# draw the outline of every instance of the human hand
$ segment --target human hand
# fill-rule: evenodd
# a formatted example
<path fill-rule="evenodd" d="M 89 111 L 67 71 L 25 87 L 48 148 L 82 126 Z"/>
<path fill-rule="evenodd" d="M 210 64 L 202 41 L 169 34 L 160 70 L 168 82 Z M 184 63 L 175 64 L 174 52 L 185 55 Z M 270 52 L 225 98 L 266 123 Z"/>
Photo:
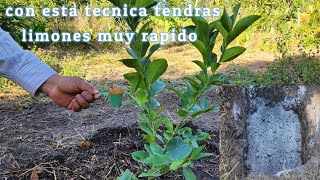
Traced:
<path fill-rule="evenodd" d="M 86 109 L 90 107 L 90 103 L 92 103 L 96 100 L 100 98 L 99 90 L 97 90 L 91 85 L 85 81 L 80 78 L 63 76 L 57 74 L 51 77 L 40 87 L 38 91 L 45 94 L 52 99 L 55 103 L 59 105 L 75 112 L 79 112 L 83 109 Z"/>

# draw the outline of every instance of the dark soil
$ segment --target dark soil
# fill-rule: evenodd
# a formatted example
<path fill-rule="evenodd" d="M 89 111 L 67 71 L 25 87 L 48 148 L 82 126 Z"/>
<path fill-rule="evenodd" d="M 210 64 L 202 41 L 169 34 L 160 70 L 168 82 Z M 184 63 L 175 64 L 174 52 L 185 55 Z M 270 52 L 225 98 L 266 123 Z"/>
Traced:
<path fill-rule="evenodd" d="M 0 104 L 0 179 L 30 179 L 31 175 L 37 176 L 41 179 L 114 179 L 127 169 L 135 172 L 144 167 L 131 159 L 131 152 L 143 148 L 142 134 L 137 128 L 137 109 L 130 100 L 125 101 L 123 106 L 118 110 L 111 108 L 105 103 L 101 101 L 93 105 L 90 109 L 77 113 L 70 112 L 62 108 L 58 107 L 46 98 L 41 98 L 37 101 L 28 98 L 24 98 Z M 218 155 L 214 157 L 205 158 L 195 163 L 194 171 L 199 179 L 218 179 L 218 174 L 219 114 L 218 112 L 212 112 L 197 118 L 192 127 L 195 131 L 201 129 L 209 132 L 213 137 L 211 141 L 203 142 L 207 145 L 205 150 Z M 178 117 L 175 115 L 178 99 L 170 93 L 166 93 L 158 100 L 168 107 L 168 111 L 164 112 L 174 120 Z M 183 179 L 180 172 L 179 174 L 171 174 L 162 179 Z M 218 103 L 215 97 L 216 93 L 213 92 L 208 94 L 214 103 Z"/>

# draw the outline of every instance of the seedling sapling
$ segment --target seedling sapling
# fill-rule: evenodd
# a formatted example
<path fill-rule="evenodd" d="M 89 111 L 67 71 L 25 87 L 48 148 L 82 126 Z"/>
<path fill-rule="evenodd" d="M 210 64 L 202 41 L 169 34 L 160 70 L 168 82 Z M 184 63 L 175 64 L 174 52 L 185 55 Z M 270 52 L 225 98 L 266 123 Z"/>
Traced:
<path fill-rule="evenodd" d="M 150 22 L 144 23 L 138 31 L 138 27 L 144 18 L 137 16 L 124 18 L 131 30 L 135 35 L 130 45 L 126 49 L 131 58 L 120 60 L 124 65 L 135 70 L 135 72 L 125 74 L 124 76 L 130 83 L 130 90 L 128 94 L 130 98 L 134 99 L 142 113 L 138 115 L 140 120 L 139 127 L 145 133 L 144 140 L 148 143 L 144 144 L 144 149 L 132 153 L 132 158 L 137 161 L 144 164 L 147 168 L 138 174 L 139 178 L 155 179 L 169 173 L 176 172 L 181 169 L 186 180 L 194 180 L 196 177 L 192 170 L 193 162 L 201 158 L 209 156 L 213 156 L 213 153 L 204 153 L 205 145 L 200 146 L 198 142 L 210 139 L 210 135 L 205 132 L 193 132 L 191 128 L 185 125 L 201 114 L 210 112 L 218 107 L 211 105 L 209 99 L 202 95 L 213 86 L 219 83 L 220 77 L 216 72 L 222 63 L 231 61 L 243 53 L 247 49 L 237 46 L 233 47 L 229 47 L 231 42 L 256 21 L 261 17 L 255 15 L 246 17 L 240 20 L 236 24 L 236 19 L 240 7 L 240 3 L 233 8 L 233 15 L 230 17 L 225 9 L 220 19 L 210 23 L 202 17 L 192 17 L 194 26 L 184 27 L 189 33 L 193 32 L 197 34 L 198 38 L 193 44 L 199 51 L 202 55 L 202 60 L 198 60 L 192 61 L 202 70 L 194 77 L 185 77 L 186 83 L 186 90 L 171 89 L 180 97 L 181 107 L 178 111 L 180 118 L 179 122 L 175 125 L 162 113 L 165 109 L 157 100 L 157 95 L 165 90 L 166 86 L 165 82 L 159 79 L 167 70 L 168 64 L 165 59 L 159 59 L 151 60 L 152 55 L 160 48 L 160 44 L 151 45 L 149 41 L 142 42 L 142 32 L 152 33 L 153 29 L 149 27 Z M 109 0 L 116 6 L 120 8 L 127 4 L 128 8 L 137 7 L 144 7 L 149 10 L 158 3 L 153 0 L 140 1 L 130 0 L 123 0 L 121 1 Z M 223 38 L 223 42 L 220 49 L 222 54 L 219 58 L 213 51 L 217 38 L 220 34 Z M 138 179 L 128 169 L 119 179 Z M 211 69 L 211 73 L 207 70 Z"/>

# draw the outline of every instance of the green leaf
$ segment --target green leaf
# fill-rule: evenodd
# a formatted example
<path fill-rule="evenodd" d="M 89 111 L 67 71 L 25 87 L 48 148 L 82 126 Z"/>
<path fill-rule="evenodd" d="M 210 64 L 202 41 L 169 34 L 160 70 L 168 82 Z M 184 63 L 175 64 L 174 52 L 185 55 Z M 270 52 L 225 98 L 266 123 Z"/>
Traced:
<path fill-rule="evenodd" d="M 139 180 L 127 169 L 121 176 L 116 179 L 118 180 Z"/>
<path fill-rule="evenodd" d="M 154 134 L 149 134 L 145 135 L 143 139 L 149 142 L 150 143 L 155 143 L 156 141 L 156 140 L 153 135 Z"/>
<path fill-rule="evenodd" d="M 179 137 L 175 137 L 168 141 L 166 148 L 166 152 L 170 158 L 170 159 L 174 161 L 178 161 L 182 160 L 186 158 L 191 154 L 192 150 L 192 146 L 191 146 L 185 142 Z"/>
<path fill-rule="evenodd" d="M 156 167 L 160 166 L 165 165 L 172 163 L 172 160 L 167 156 L 169 155 L 161 154 L 152 154 L 152 155 L 144 160 L 144 163 L 151 166 L 158 166 Z"/>
<path fill-rule="evenodd" d="M 210 156 L 214 156 L 214 154 L 212 153 L 200 153 L 196 155 L 192 158 L 192 160 L 196 160 L 206 157 Z"/>
<path fill-rule="evenodd" d="M 201 54 L 205 57 L 207 53 L 207 49 L 203 42 L 199 40 L 195 40 L 197 41 L 191 42 L 193 46 L 195 46 Z"/>
<path fill-rule="evenodd" d="M 184 79 L 188 80 L 190 84 L 191 84 L 194 89 L 199 90 L 201 89 L 201 86 L 193 79 L 189 77 L 185 77 Z"/>
<path fill-rule="evenodd" d="M 196 61 L 191 61 L 194 63 L 198 65 L 206 75 L 207 71 L 207 68 L 205 64 L 201 61 L 195 60 Z"/>
<path fill-rule="evenodd" d="M 224 8 L 224 11 L 222 16 L 220 20 L 222 25 L 226 31 L 227 30 L 229 33 L 232 29 L 232 20 L 229 16 L 226 10 L 226 8 Z"/>
<path fill-rule="evenodd" d="M 196 26 L 189 26 L 182 28 L 185 29 L 187 34 L 188 35 L 195 32 Z"/>
<path fill-rule="evenodd" d="M 233 23 L 233 26 L 238 15 L 239 10 L 241 6 L 241 3 L 238 3 L 237 5 L 233 7 L 233 16 L 232 14 L 231 19 Z"/>
<path fill-rule="evenodd" d="M 118 7 L 122 7 L 124 5 L 120 2 L 122 1 L 116 0 L 109 0 L 111 3 Z"/>
<path fill-rule="evenodd" d="M 170 140 L 173 135 L 173 131 L 167 131 L 169 130 L 165 131 L 163 135 L 166 140 Z"/>
<path fill-rule="evenodd" d="M 152 83 L 154 83 L 167 69 L 168 65 L 166 60 L 164 59 L 156 59 L 158 60 L 154 60 L 149 66 L 148 64 L 145 75 L 148 87 L 150 87 Z"/>
<path fill-rule="evenodd" d="M 233 60 L 242 54 L 246 49 L 242 47 L 233 47 L 231 48 L 230 48 L 223 52 L 222 56 L 221 54 L 220 62 L 228 62 Z"/>
<path fill-rule="evenodd" d="M 211 70 L 213 75 L 214 74 L 220 66 L 222 64 L 218 63 L 214 63 L 211 65 Z"/>
<path fill-rule="evenodd" d="M 195 118 L 200 115 L 211 111 L 215 109 L 216 107 L 217 106 L 213 106 L 208 109 L 201 111 L 195 113 L 190 116 L 193 118 Z"/>
<path fill-rule="evenodd" d="M 227 45 L 228 45 L 250 26 L 262 16 L 254 15 L 253 15 L 244 18 L 238 21 L 232 30 L 227 37 L 226 44 Z"/>
<path fill-rule="evenodd" d="M 154 82 L 151 86 L 150 92 L 152 97 L 160 93 L 165 89 L 166 85 L 166 84 L 165 82 L 161 80 L 158 80 Z"/>
<path fill-rule="evenodd" d="M 191 158 L 193 158 L 201 152 L 205 147 L 205 145 L 201 145 L 203 146 L 200 146 L 193 150 L 191 154 Z"/>
<path fill-rule="evenodd" d="M 156 1 L 152 0 L 142 0 L 144 1 L 140 0 L 136 0 L 135 3 L 136 1 L 136 7 L 141 7 L 139 8 L 143 7 L 147 7 L 145 8 L 148 9 L 156 5 L 158 3 Z"/>
<path fill-rule="evenodd" d="M 216 31 L 212 33 L 210 37 L 209 45 L 208 49 L 212 51 L 216 42 L 216 40 L 218 36 L 219 32 L 217 31 Z"/>
<path fill-rule="evenodd" d="M 202 109 L 208 109 L 210 104 L 209 100 L 205 97 L 202 97 L 200 101 L 200 105 Z"/>
<path fill-rule="evenodd" d="M 199 105 L 195 104 L 192 108 L 190 112 L 192 113 L 196 113 L 200 111 L 201 111 L 201 107 Z"/>
<path fill-rule="evenodd" d="M 209 134 L 205 132 L 198 132 L 198 134 L 197 132 L 195 136 L 197 139 L 197 141 L 201 141 L 209 139 L 211 139 L 211 138 L 210 134 Z"/>
<path fill-rule="evenodd" d="M 160 142 L 161 140 L 161 143 L 165 144 L 164 141 L 163 137 L 161 135 L 157 134 L 156 133 L 156 137 Z"/>
<path fill-rule="evenodd" d="M 170 122 L 169 118 L 165 117 L 164 120 L 166 126 L 169 132 L 173 132 L 173 125 L 171 121 Z"/>
<path fill-rule="evenodd" d="M 177 112 L 180 117 L 185 118 L 188 114 L 188 112 L 182 109 L 179 109 L 178 112 Z"/>
<path fill-rule="evenodd" d="M 197 25 L 195 31 L 199 40 L 202 42 L 203 42 L 204 45 L 208 45 L 209 41 L 209 26 L 207 21 L 205 20 L 199 20 L 198 22 L 197 20 Z"/>
<path fill-rule="evenodd" d="M 209 62 L 208 61 L 208 66 L 210 66 L 210 67 L 215 63 L 217 62 L 217 55 L 216 54 L 211 52 Z"/>
<path fill-rule="evenodd" d="M 170 168 L 170 170 L 175 171 L 179 169 L 185 162 L 185 160 L 179 160 L 181 161 L 176 161 L 171 163 Z"/>
<path fill-rule="evenodd" d="M 139 113 L 138 118 L 144 122 L 148 123 L 149 121 L 146 115 L 144 114 L 140 114 Z"/>
<path fill-rule="evenodd" d="M 145 90 L 139 88 L 136 94 L 136 97 L 138 105 L 141 106 L 145 105 L 145 104 L 147 100 L 148 95 L 147 94 Z"/>
<path fill-rule="evenodd" d="M 217 21 L 215 21 L 211 23 L 210 26 L 212 26 L 220 32 L 223 37 L 223 39 L 226 39 L 229 33 L 228 32 L 222 25 L 221 22 Z"/>
<path fill-rule="evenodd" d="M 139 59 L 138 55 L 134 52 L 135 51 L 129 48 L 126 48 L 126 50 L 130 56 L 137 60 Z"/>
<path fill-rule="evenodd" d="M 139 123 L 139 125 L 140 129 L 144 131 L 145 133 L 149 134 L 153 134 L 153 132 L 150 126 L 147 122 L 143 122 Z"/>
<path fill-rule="evenodd" d="M 159 128 L 162 123 L 163 119 L 164 121 L 164 116 L 162 116 L 159 118 L 158 119 L 154 125 L 154 132 L 157 132 Z"/>
<path fill-rule="evenodd" d="M 130 84 L 130 93 L 132 94 L 136 92 L 139 86 L 140 82 L 140 77 L 139 73 L 135 72 L 131 73 L 128 73 L 124 75 L 124 78 L 128 80 Z"/>
<path fill-rule="evenodd" d="M 150 143 L 150 148 L 153 154 L 163 154 L 164 150 L 160 145 L 153 143 L 151 145 Z"/>
<path fill-rule="evenodd" d="M 136 151 L 132 153 L 132 157 L 135 161 L 139 162 L 143 162 L 148 156 L 149 158 L 149 154 L 147 152 L 143 151 Z"/>
<path fill-rule="evenodd" d="M 141 64 L 138 60 L 134 59 L 122 59 L 124 60 L 120 60 L 124 65 L 130 68 L 135 68 L 138 72 L 142 72 L 143 70 L 143 68 Z"/>
<path fill-rule="evenodd" d="M 154 52 L 158 50 L 161 46 L 160 44 L 157 44 L 153 45 L 150 49 L 147 57 L 146 58 L 146 59 L 150 59 L 150 58 L 154 53 Z"/>
<path fill-rule="evenodd" d="M 193 171 L 189 168 L 183 168 L 183 174 L 185 178 L 185 180 L 196 180 L 196 177 Z"/>
<path fill-rule="evenodd" d="M 138 177 L 140 178 L 147 177 L 160 177 L 161 176 L 161 172 L 160 174 L 159 170 L 153 169 L 151 169 L 145 173 L 141 173 Z"/>
<path fill-rule="evenodd" d="M 200 73 L 201 74 L 196 75 L 196 78 L 200 80 L 202 83 L 206 83 L 207 81 L 207 79 L 205 75 Z"/>

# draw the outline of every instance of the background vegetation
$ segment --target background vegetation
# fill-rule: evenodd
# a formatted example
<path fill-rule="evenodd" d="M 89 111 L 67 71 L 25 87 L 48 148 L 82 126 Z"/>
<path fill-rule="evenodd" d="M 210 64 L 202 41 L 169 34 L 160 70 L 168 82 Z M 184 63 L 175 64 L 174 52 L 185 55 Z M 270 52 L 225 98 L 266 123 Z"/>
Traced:
<path fill-rule="evenodd" d="M 243 84 L 276 84 L 280 85 L 291 84 L 320 84 L 319 70 L 320 18 L 320 1 L 316 0 L 289 0 L 277 1 L 263 0 L 259 1 L 243 0 L 240 14 L 240 18 L 248 15 L 257 14 L 262 15 L 261 19 L 235 41 L 234 44 L 243 44 L 251 50 L 249 52 L 258 54 L 262 51 L 268 52 L 275 55 L 275 60 L 270 64 L 266 70 L 260 71 L 252 71 L 246 66 L 241 66 L 234 64 L 224 72 L 224 83 L 245 85 Z M 104 54 L 105 51 L 117 53 L 120 46 L 116 43 L 110 43 L 100 44 L 95 42 L 95 38 L 90 44 L 81 43 L 29 44 L 20 43 L 21 28 L 31 29 L 38 31 L 52 31 L 57 32 L 61 31 L 74 32 L 90 32 L 94 38 L 97 32 L 106 32 L 123 31 L 125 28 L 125 23 L 120 20 L 115 18 L 91 17 L 86 17 L 82 15 L 76 18 L 46 18 L 39 16 L 32 18 L 9 18 L 4 15 L 5 8 L 9 6 L 20 7 L 30 6 L 35 8 L 38 13 L 44 7 L 52 7 L 65 5 L 77 7 L 83 13 L 83 6 L 101 7 L 112 6 L 112 4 L 106 0 L 32 0 L 28 1 L 22 0 L 2 0 L 0 3 L 0 27 L 9 32 L 15 40 L 21 44 L 24 48 L 30 49 L 38 55 L 41 59 L 59 72 L 66 75 L 74 75 L 89 79 L 85 70 L 78 66 L 91 60 L 88 55 L 92 58 Z M 232 7 L 240 1 L 214 0 L 190 0 L 186 1 L 172 0 L 170 1 L 161 1 L 159 5 L 170 7 L 183 7 L 190 3 L 196 6 L 203 7 L 226 6 L 230 12 Z M 168 31 L 172 28 L 179 30 L 183 27 L 191 24 L 191 20 L 184 17 L 178 18 L 159 18 L 151 17 L 150 20 L 156 32 Z M 1 90 L 7 90 L 14 85 L 6 79 L 0 78 L 0 86 Z M 170 48 L 181 45 L 178 43 L 173 43 L 164 48 Z M 119 60 L 117 59 L 108 59 L 108 62 Z M 182 51 L 189 51 L 185 47 Z"/>

